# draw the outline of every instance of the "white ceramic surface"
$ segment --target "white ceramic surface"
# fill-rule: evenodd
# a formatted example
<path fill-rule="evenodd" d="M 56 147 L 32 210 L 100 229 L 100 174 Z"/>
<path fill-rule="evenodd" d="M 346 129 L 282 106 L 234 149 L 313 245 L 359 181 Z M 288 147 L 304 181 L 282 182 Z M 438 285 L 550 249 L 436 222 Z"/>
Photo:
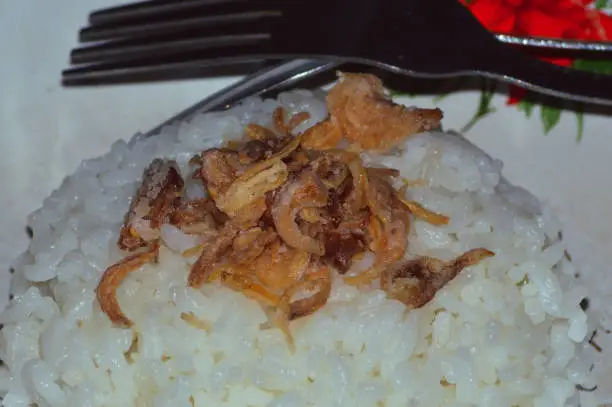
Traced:
<path fill-rule="evenodd" d="M 135 132 L 148 130 L 209 94 L 228 85 L 238 78 L 223 78 L 213 81 L 199 81 L 81 89 L 63 89 L 60 84 L 60 72 L 67 67 L 69 50 L 76 45 L 78 29 L 87 23 L 87 14 L 95 9 L 122 3 L 116 0 L 0 0 L 0 226 L 0 306 L 4 306 L 9 280 L 8 267 L 16 253 L 27 248 L 27 238 L 24 227 L 27 214 L 39 207 L 43 199 L 85 158 L 100 155 L 118 138 L 129 139 Z"/>
<path fill-rule="evenodd" d="M 95 89 L 62 89 L 59 84 L 60 72 L 66 66 L 68 51 L 75 45 L 77 29 L 86 22 L 87 13 L 93 9 L 113 5 L 117 0 L 12 0 L 0 0 L 0 162 L 0 305 L 4 304 L 9 277 L 8 268 L 13 256 L 26 248 L 25 219 L 81 160 L 104 153 L 117 138 L 129 139 L 136 131 L 146 131 L 210 93 L 232 82 L 235 78 L 150 85 L 112 87 Z M 610 179 L 612 172 L 612 119 L 596 116 L 585 116 L 584 138 L 580 143 L 576 142 L 576 118 L 570 114 L 564 114 L 559 125 L 548 135 L 544 135 L 537 115 L 529 119 L 512 107 L 505 107 L 503 97 L 493 99 L 498 111 L 480 121 L 467 136 L 493 156 L 505 161 L 505 174 L 510 181 L 529 189 L 555 209 L 565 225 L 565 235 L 571 252 L 579 268 L 605 269 L 612 261 L 612 191 Z M 444 124 L 447 129 L 460 128 L 475 112 L 479 95 L 473 91 L 450 95 L 438 104 L 445 112 Z M 411 104 L 433 106 L 431 98 L 410 99 Z"/>

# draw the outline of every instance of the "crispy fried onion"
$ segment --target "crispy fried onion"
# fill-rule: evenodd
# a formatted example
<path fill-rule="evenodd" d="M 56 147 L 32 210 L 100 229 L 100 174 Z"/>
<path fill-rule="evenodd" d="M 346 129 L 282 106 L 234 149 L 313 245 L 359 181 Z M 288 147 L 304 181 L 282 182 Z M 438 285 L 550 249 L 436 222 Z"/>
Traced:
<path fill-rule="evenodd" d="M 98 301 L 103 311 L 116 326 L 128 327 L 132 326 L 132 321 L 122 312 L 116 296 L 116 290 L 129 273 L 136 270 L 146 264 L 157 260 L 159 249 L 159 244 L 153 244 L 143 252 L 130 255 L 107 269 L 104 273 L 98 285 L 96 292 Z"/>
<path fill-rule="evenodd" d="M 240 209 L 258 200 L 263 199 L 266 193 L 275 189 L 284 184 L 288 177 L 287 166 L 279 160 L 272 163 L 271 166 L 249 177 L 240 177 L 234 181 L 222 195 L 217 197 L 216 202 L 218 208 L 231 217 L 234 217 Z"/>
<path fill-rule="evenodd" d="M 241 180 L 246 180 L 266 169 L 272 166 L 276 163 L 287 157 L 292 153 L 300 146 L 301 140 L 301 136 L 297 136 L 290 139 L 284 147 L 278 152 L 274 154 L 270 157 L 264 161 L 259 162 L 249 167 L 241 177 Z"/>
<path fill-rule="evenodd" d="M 303 134 L 303 144 L 305 148 L 316 150 L 324 150 L 336 148 L 342 139 L 342 133 L 338 125 L 337 127 L 329 118 L 318 123 L 306 130 Z"/>
<path fill-rule="evenodd" d="M 269 228 L 265 230 L 260 227 L 254 227 L 240 232 L 234 240 L 232 244 L 232 250 L 228 257 L 230 261 L 237 264 L 248 264 L 258 259 L 269 244 L 277 240 L 277 233 Z"/>
<path fill-rule="evenodd" d="M 272 208 L 272 215 L 276 229 L 286 244 L 294 248 L 301 250 L 320 256 L 325 255 L 325 248 L 323 242 L 303 233 L 296 222 L 296 216 L 303 208 L 320 208 L 326 206 L 328 195 L 327 190 L 318 177 L 316 177 L 312 171 L 303 171 L 297 180 L 289 183 L 281 189 Z"/>
<path fill-rule="evenodd" d="M 159 238 L 159 228 L 163 223 L 167 223 L 180 199 L 181 192 L 184 186 L 184 182 L 174 161 L 167 161 L 160 159 L 155 159 L 144 172 L 143 180 L 134 197 L 124 220 L 124 224 L 121 230 L 118 245 L 121 250 L 133 251 L 146 246 L 151 242 Z"/>
<path fill-rule="evenodd" d="M 228 189 L 240 173 L 244 172 L 244 166 L 240 164 L 237 152 L 229 150 L 213 149 L 204 151 L 199 157 L 194 157 L 191 161 L 192 164 L 200 164 L 199 170 L 194 174 L 197 178 L 201 178 L 205 183 L 210 196 L 215 200 Z"/>
<path fill-rule="evenodd" d="M 310 315 L 325 306 L 331 293 L 332 288 L 330 271 L 326 266 L 317 265 L 312 274 L 307 279 L 298 282 L 291 286 L 283 293 L 277 306 L 277 315 L 274 321 L 284 334 L 290 347 L 293 348 L 293 338 L 289 329 L 289 322 L 302 317 Z"/>
<path fill-rule="evenodd" d="M 451 219 L 448 216 L 433 212 L 425 208 L 417 202 L 413 201 L 409 201 L 399 195 L 398 198 L 415 217 L 436 226 L 447 225 Z"/>
<path fill-rule="evenodd" d="M 293 249 L 287 246 L 279 239 L 268 246 L 266 251 L 251 265 L 258 280 L 275 292 L 281 292 L 289 286 L 303 278 L 311 260 L 311 256 L 308 252 Z"/>
<path fill-rule="evenodd" d="M 385 150 L 395 146 L 412 134 L 430 130 L 438 127 L 443 116 L 440 109 L 413 109 L 393 103 L 385 94 L 382 82 L 373 75 L 365 74 L 340 74 L 339 82 L 329 93 L 327 97 L 327 103 L 333 124 L 339 127 L 344 137 L 351 142 L 364 149 L 377 150 Z"/>
<path fill-rule="evenodd" d="M 288 135 L 298 126 L 303 122 L 311 117 L 308 112 L 300 112 L 290 117 L 288 122 L 286 124 L 285 121 L 286 112 L 283 107 L 279 107 L 274 110 L 273 114 L 273 118 L 275 123 L 276 128 L 283 134 Z"/>
<path fill-rule="evenodd" d="M 358 154 L 342 150 L 331 149 L 325 152 L 324 156 L 338 163 L 344 164 L 348 170 L 350 175 L 350 179 L 352 183 L 348 193 L 344 200 L 343 206 L 343 210 L 353 216 L 366 206 L 366 195 L 367 173 L 360 156 Z M 342 181 L 346 180 L 347 176 L 343 174 L 345 176 L 340 180 L 335 181 L 337 185 L 336 189 L 340 187 Z"/>
<path fill-rule="evenodd" d="M 208 237 L 212 237 L 218 234 L 217 228 L 225 222 L 228 218 L 221 212 L 220 212 L 213 201 L 209 199 L 196 200 L 181 202 L 174 212 L 171 218 L 171 224 L 175 225 L 184 232 L 188 234 L 200 235 Z"/>
<path fill-rule="evenodd" d="M 425 257 L 399 262 L 383 271 L 380 278 L 380 285 L 391 297 L 400 301 L 410 308 L 417 308 L 421 307 L 433 299 L 436 293 L 444 286 L 452 280 L 465 268 L 476 264 L 486 258 L 495 255 L 491 251 L 481 248 L 471 250 L 451 261 L 445 262 L 429 257 Z"/>
<path fill-rule="evenodd" d="M 484 249 L 475 249 L 448 263 L 426 257 L 404 262 L 412 217 L 440 226 L 447 225 L 450 219 L 406 198 L 406 186 L 398 191 L 392 185 L 400 171 L 387 168 L 366 168 L 358 152 L 338 149 L 343 137 L 363 147 L 382 148 L 394 145 L 409 134 L 434 125 L 441 116 L 440 112 L 411 110 L 394 105 L 385 99 L 379 81 L 371 76 L 348 75 L 328 96 L 330 117 L 294 137 L 291 132 L 310 115 L 301 112 L 288 119 L 283 108 L 276 109 L 272 117 L 276 130 L 253 124 L 246 127 L 244 140 L 232 141 L 226 147 L 206 150 L 189 162 L 200 165 L 192 175 L 209 195 L 203 199 L 188 201 L 182 198 L 183 181 L 174 162 L 155 159 L 147 170 L 125 220 L 119 241 L 120 248 L 129 251 L 145 248 L 141 253 L 133 254 L 107 269 L 96 291 L 103 311 L 119 326 L 130 326 L 131 322 L 121 311 L 115 293 L 117 287 L 129 272 L 157 259 L 161 225 L 169 223 L 188 235 L 198 235 L 196 246 L 181 254 L 195 258 L 186 283 L 196 289 L 205 284 L 220 284 L 260 303 L 268 315 L 270 324 L 282 330 L 291 346 L 293 341 L 289 327 L 291 321 L 310 315 L 326 305 L 332 289 L 333 272 L 344 276 L 344 282 L 370 288 L 375 281 L 391 296 L 413 308 L 422 306 L 463 269 L 494 254 Z M 187 314 L 181 316 L 186 322 L 201 326 Z"/>
<path fill-rule="evenodd" d="M 216 239 L 211 239 L 202 249 L 200 256 L 191 268 L 188 278 L 188 283 L 190 287 L 197 288 L 201 286 L 209 277 L 213 266 L 218 262 L 231 246 L 235 237 L 238 233 L 238 229 L 230 223 L 227 223 L 221 231 Z"/>
<path fill-rule="evenodd" d="M 209 281 L 211 282 L 218 281 L 227 287 L 231 289 L 242 293 L 246 296 L 268 306 L 277 306 L 281 297 L 273 292 L 263 284 L 260 283 L 254 276 L 249 273 L 249 267 L 230 264 L 223 264 L 217 266 L 211 274 Z"/>
<path fill-rule="evenodd" d="M 259 141 L 267 140 L 272 138 L 276 138 L 276 134 L 271 130 L 263 126 L 256 124 L 250 124 L 246 126 L 245 132 L 248 138 Z"/>

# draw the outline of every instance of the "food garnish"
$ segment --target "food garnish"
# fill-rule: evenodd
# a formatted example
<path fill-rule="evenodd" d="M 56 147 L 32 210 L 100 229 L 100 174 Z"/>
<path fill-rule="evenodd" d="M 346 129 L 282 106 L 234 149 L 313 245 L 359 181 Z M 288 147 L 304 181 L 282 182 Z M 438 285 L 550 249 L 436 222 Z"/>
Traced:
<path fill-rule="evenodd" d="M 259 302 L 269 316 L 271 325 L 281 329 L 291 345 L 290 321 L 309 315 L 324 307 L 331 293 L 334 275 L 342 275 L 346 283 L 365 288 L 377 286 L 410 308 L 422 307 L 465 268 L 494 254 L 483 248 L 473 249 L 448 262 L 428 257 L 406 260 L 411 219 L 417 218 L 437 226 L 447 225 L 450 219 L 405 198 L 405 187 L 398 190 L 393 185 L 401 174 L 395 169 L 366 167 L 358 151 L 392 149 L 412 134 L 438 127 L 442 116 L 440 109 L 411 109 L 395 104 L 386 97 L 380 80 L 372 75 L 345 74 L 327 96 L 329 117 L 296 136 L 291 133 L 310 116 L 303 111 L 290 117 L 279 107 L 273 114 L 274 130 L 253 123 L 246 127 L 244 140 L 204 151 L 189 162 L 196 167 L 192 177 L 200 181 L 207 194 L 206 199 L 188 200 L 183 195 L 183 181 L 175 162 L 157 159 L 145 170 L 142 183 L 125 218 L 118 243 L 120 249 L 134 253 L 107 269 L 98 285 L 97 294 L 101 308 L 117 326 L 129 327 L 133 322 L 120 310 L 115 291 L 129 272 L 157 259 L 162 225 L 169 224 L 189 235 L 197 235 L 201 244 L 183 252 L 183 256 L 196 257 L 186 282 L 193 289 L 216 282 Z M 374 260 L 370 267 L 357 274 L 350 274 L 352 263 L 368 253 Z M 192 315 L 181 315 L 188 324 L 201 325 Z M 348 143 L 349 148 L 340 149 L 342 143 Z"/>

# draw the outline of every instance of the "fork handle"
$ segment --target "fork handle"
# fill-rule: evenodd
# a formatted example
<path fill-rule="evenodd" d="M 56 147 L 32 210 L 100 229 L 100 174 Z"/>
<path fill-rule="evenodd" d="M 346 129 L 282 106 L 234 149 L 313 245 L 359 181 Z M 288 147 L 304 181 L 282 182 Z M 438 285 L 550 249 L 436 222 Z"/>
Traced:
<path fill-rule="evenodd" d="M 587 103 L 610 104 L 610 98 L 612 94 L 612 84 L 608 75 L 596 74 L 556 65 L 527 56 L 523 52 L 502 44 L 496 44 L 500 48 L 499 52 L 480 60 L 478 66 L 483 68 L 478 71 L 481 75 L 501 80 L 540 93 Z M 584 96 L 584 88 L 590 89 L 589 96 Z"/>
<path fill-rule="evenodd" d="M 513 84 L 544 94 L 582 102 L 610 105 L 612 101 L 612 78 L 608 75 L 596 74 L 558 66 L 529 56 L 519 49 L 501 42 L 476 20 L 470 11 L 457 0 L 435 0 L 435 7 L 432 0 L 384 0 L 379 3 L 383 5 L 385 19 L 389 24 L 376 29 L 389 38 L 403 38 L 402 34 L 416 39 L 410 46 L 411 55 L 402 54 L 401 40 L 379 45 L 373 49 L 377 60 L 390 62 L 391 66 L 404 67 L 422 76 L 441 77 L 478 74 Z M 432 22 L 436 22 L 441 28 L 431 30 Z M 421 40 L 418 33 L 427 33 L 427 38 Z"/>

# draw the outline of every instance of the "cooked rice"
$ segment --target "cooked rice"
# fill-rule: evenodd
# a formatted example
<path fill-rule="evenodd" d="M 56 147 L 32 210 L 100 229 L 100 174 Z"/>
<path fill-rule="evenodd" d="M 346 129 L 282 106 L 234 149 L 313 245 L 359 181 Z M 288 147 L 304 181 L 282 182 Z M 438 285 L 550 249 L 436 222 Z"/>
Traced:
<path fill-rule="evenodd" d="M 115 245 L 122 220 L 146 166 L 157 156 L 175 159 L 187 181 L 187 162 L 193 154 L 242 137 L 247 123 L 271 126 L 272 111 L 281 104 L 289 113 L 309 112 L 311 117 L 294 131 L 301 132 L 327 116 L 322 96 L 304 90 L 281 94 L 277 100 L 249 99 L 227 112 L 199 114 L 188 121 L 165 127 L 158 136 L 126 143 L 118 140 L 106 156 L 86 161 L 27 219 L 34 235 L 28 250 L 20 259 L 13 278 L 13 299 L 2 315 L 0 388 L 4 406 L 21 407 L 30 405 L 66 407 L 109 406 L 267 406 L 271 407 L 324 406 L 481 406 L 590 407 L 609 401 L 603 393 L 576 390 L 594 388 L 597 380 L 589 374 L 594 351 L 584 341 L 595 325 L 579 307 L 587 292 L 574 277 L 575 269 L 565 257 L 557 220 L 531 194 L 506 182 L 501 175 L 502 165 L 458 135 L 428 132 L 410 138 L 391 156 L 363 154 L 364 160 L 400 170 L 403 178 L 415 184 L 407 190 L 408 198 L 451 218 L 448 226 L 434 226 L 419 220 L 412 223 L 407 256 L 428 255 L 447 260 L 477 246 L 494 251 L 496 256 L 464 271 L 423 308 L 406 312 L 403 304 L 387 298 L 381 290 L 359 290 L 335 279 L 330 301 L 322 310 L 291 325 L 296 349 L 291 354 L 279 329 L 262 329 L 267 319 L 260 307 L 242 295 L 212 283 L 197 291 L 185 286 L 190 260 L 167 248 L 161 251 L 159 264 L 146 266 L 128 276 L 117 292 L 122 308 L 134 322 L 133 330 L 114 328 L 96 301 L 95 289 L 104 270 L 124 256 Z M 193 239 L 166 225 L 161 233 L 168 246 L 179 250 L 193 246 Z M 187 195 L 197 198 L 202 192 L 187 182 Z"/>

